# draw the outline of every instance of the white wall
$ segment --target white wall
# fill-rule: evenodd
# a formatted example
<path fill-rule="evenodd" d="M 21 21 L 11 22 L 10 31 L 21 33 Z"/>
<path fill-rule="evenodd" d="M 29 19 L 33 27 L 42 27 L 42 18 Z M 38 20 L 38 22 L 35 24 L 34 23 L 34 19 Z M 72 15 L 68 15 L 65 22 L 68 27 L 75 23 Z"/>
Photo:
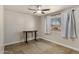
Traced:
<path fill-rule="evenodd" d="M 40 21 L 41 26 L 40 31 L 41 29 L 41 36 L 40 37 L 49 41 L 62 45 L 66 47 L 68 47 L 79 51 L 79 7 L 77 7 L 76 6 L 75 11 L 76 9 L 75 14 L 77 25 L 77 29 L 78 39 L 73 40 L 75 41 L 69 40 L 67 40 L 63 38 L 62 39 L 61 32 L 59 32 L 53 31 L 51 34 L 47 35 L 44 33 L 44 20 L 46 19 L 42 19 L 44 17 L 41 17 L 41 22 Z"/>
<path fill-rule="evenodd" d="M 27 14 L 19 13 L 14 11 L 8 10 L 5 9 L 5 40 L 4 41 L 5 45 L 11 44 L 14 43 L 20 42 L 25 40 L 25 36 L 24 38 L 22 31 L 27 30 L 36 30 L 37 28 L 36 24 L 36 20 L 40 19 L 39 18 L 38 16 L 35 16 Z M 33 38 L 28 37 L 29 40 Z"/>
<path fill-rule="evenodd" d="M 0 5 L 0 53 L 3 53 L 4 49 L 3 45 L 4 35 L 4 23 L 3 14 L 4 10 L 2 5 Z"/>

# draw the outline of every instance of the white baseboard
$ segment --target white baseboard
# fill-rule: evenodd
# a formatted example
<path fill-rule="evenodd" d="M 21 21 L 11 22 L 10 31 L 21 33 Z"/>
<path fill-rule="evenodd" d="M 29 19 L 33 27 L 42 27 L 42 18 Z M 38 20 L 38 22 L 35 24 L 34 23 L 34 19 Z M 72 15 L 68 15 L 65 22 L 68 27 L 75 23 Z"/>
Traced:
<path fill-rule="evenodd" d="M 21 40 L 19 41 L 7 43 L 4 44 L 4 46 L 5 46 L 18 43 L 20 42 L 24 42 L 26 40 Z"/>
<path fill-rule="evenodd" d="M 5 46 L 18 43 L 26 41 L 24 40 L 26 39 L 22 40 L 13 42 L 5 43 L 4 42 L 4 46 Z M 30 40 L 33 40 L 33 38 L 28 38 L 28 42 Z M 37 39 L 39 38 L 38 36 Z"/>
<path fill-rule="evenodd" d="M 79 51 L 79 49 L 68 45 L 61 43 L 51 40 L 45 39 L 47 38 L 41 38 L 47 40 L 56 44 L 66 47 L 72 49 L 76 51 Z"/>
<path fill-rule="evenodd" d="M 5 43 L 4 46 L 5 46 L 18 43 L 26 41 L 24 40 L 26 39 L 22 40 L 21 40 L 13 42 Z M 34 38 L 28 38 L 28 40 L 32 40 Z"/>

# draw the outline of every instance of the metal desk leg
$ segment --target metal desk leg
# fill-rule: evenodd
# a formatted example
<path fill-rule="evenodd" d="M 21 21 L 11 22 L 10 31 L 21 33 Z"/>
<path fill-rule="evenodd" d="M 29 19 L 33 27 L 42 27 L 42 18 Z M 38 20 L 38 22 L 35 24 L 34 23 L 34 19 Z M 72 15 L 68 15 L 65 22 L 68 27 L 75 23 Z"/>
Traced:
<path fill-rule="evenodd" d="M 26 34 L 26 43 L 28 43 L 27 40 L 27 31 Z"/>
<path fill-rule="evenodd" d="M 35 30 L 35 41 L 36 39 L 37 34 Z"/>

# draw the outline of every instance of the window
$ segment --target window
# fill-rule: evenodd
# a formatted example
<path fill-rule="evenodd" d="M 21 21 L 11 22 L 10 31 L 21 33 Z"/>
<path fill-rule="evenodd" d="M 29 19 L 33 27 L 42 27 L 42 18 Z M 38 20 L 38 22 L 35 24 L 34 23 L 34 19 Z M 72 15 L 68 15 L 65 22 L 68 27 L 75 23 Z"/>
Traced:
<path fill-rule="evenodd" d="M 54 31 L 52 30 L 57 31 L 61 31 L 61 17 L 59 17 L 55 16 L 57 17 L 52 17 L 51 20 L 51 30 Z"/>

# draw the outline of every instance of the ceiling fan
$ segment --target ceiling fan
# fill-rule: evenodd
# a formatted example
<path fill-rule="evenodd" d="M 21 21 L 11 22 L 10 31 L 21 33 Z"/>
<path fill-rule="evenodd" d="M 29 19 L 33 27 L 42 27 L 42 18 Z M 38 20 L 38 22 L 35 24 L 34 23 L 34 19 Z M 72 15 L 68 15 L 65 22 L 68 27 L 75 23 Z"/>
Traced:
<path fill-rule="evenodd" d="M 49 11 L 51 9 L 43 9 L 42 10 L 41 5 L 37 5 L 35 9 L 29 8 L 27 9 L 33 11 L 33 14 L 38 13 L 45 14 L 45 11 Z"/>

